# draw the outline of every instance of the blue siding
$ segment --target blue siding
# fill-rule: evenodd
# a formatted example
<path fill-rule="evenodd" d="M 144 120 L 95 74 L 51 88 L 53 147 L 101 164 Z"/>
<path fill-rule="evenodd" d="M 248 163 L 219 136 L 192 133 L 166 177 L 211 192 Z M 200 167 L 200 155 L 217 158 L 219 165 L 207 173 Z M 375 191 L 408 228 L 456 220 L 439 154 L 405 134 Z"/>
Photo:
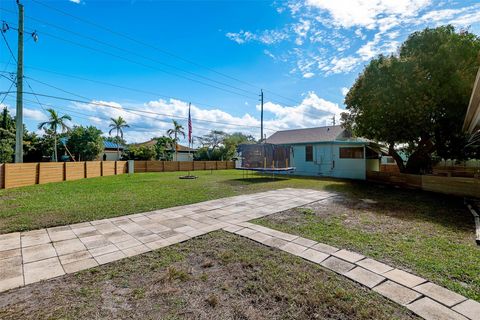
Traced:
<path fill-rule="evenodd" d="M 336 142 L 334 143 L 327 143 L 307 144 L 313 146 L 313 162 L 306 162 L 306 144 L 291 145 L 293 151 L 290 157 L 290 165 L 297 168 L 293 174 L 312 176 L 322 176 L 355 179 L 360 179 L 364 180 L 366 177 L 366 159 L 339 159 L 339 147 L 365 147 L 364 144 L 352 143 L 342 143 Z"/>

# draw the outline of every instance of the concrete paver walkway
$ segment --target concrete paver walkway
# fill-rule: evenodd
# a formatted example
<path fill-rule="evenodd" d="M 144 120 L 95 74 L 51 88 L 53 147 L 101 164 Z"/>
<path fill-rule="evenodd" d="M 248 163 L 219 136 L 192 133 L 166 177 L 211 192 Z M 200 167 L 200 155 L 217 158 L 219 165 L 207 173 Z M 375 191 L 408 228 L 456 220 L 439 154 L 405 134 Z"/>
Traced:
<path fill-rule="evenodd" d="M 480 319 L 480 303 L 467 298 L 432 283 L 420 277 L 384 264 L 349 250 L 340 249 L 318 242 L 250 223 L 247 221 L 324 199 L 335 195 L 327 192 L 301 189 L 282 189 L 248 195 L 244 195 L 144 213 L 38 230 L 0 235 L 0 292 L 13 288 L 75 272 L 184 241 L 212 231 L 222 229 L 301 257 L 347 277 L 406 307 L 425 319 Z"/>

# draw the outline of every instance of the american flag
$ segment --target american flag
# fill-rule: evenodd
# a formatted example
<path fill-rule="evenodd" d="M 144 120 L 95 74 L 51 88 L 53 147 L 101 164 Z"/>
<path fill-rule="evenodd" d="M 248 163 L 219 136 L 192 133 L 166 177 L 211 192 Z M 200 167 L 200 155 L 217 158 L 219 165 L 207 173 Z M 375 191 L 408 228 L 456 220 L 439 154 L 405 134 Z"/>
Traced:
<path fill-rule="evenodd" d="M 188 121 L 188 138 L 189 144 L 192 144 L 192 126 L 191 115 L 190 111 L 191 103 L 189 103 Z"/>

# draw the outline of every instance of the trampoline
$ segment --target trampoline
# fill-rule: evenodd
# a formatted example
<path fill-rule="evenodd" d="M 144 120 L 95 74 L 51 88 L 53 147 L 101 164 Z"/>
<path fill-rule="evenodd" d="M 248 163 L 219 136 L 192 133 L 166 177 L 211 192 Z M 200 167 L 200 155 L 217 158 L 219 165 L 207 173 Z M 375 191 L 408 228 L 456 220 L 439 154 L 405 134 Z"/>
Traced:
<path fill-rule="evenodd" d="M 276 174 L 282 174 L 294 172 L 296 168 L 292 166 L 289 166 L 290 152 L 290 148 L 276 145 L 263 143 L 264 144 L 242 144 L 238 146 L 237 150 L 239 157 L 236 167 L 237 170 L 242 170 L 246 176 L 248 177 L 249 172 L 253 172 L 263 174 L 271 174 L 273 179 Z"/>

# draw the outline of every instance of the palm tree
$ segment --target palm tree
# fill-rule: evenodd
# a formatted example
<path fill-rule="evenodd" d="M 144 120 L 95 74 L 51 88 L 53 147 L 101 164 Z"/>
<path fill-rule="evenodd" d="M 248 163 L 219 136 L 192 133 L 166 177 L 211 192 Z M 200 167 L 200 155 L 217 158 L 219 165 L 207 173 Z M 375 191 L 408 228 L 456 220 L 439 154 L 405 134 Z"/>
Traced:
<path fill-rule="evenodd" d="M 178 123 L 177 121 L 173 120 L 173 129 L 169 129 L 167 132 L 168 136 L 173 139 L 175 149 L 175 161 L 179 160 L 178 159 L 177 154 L 178 136 L 181 135 L 185 138 L 185 134 L 183 126 Z"/>
<path fill-rule="evenodd" d="M 38 129 L 50 130 L 54 138 L 54 162 L 58 161 L 57 152 L 57 132 L 60 127 L 62 133 L 68 131 L 69 127 L 65 124 L 66 120 L 72 121 L 71 117 L 68 115 L 59 116 L 59 115 L 55 110 L 50 108 L 46 110 L 49 114 L 49 120 L 39 124 Z"/>
<path fill-rule="evenodd" d="M 117 151 L 117 155 L 118 161 L 120 158 L 120 150 L 119 152 L 120 137 L 123 138 L 123 129 L 125 128 L 129 128 L 129 126 L 124 119 L 120 116 L 117 119 L 113 118 L 111 118 L 112 123 L 108 126 L 111 127 L 110 132 L 109 130 L 109 135 L 111 135 L 112 131 L 116 130 Z"/>

